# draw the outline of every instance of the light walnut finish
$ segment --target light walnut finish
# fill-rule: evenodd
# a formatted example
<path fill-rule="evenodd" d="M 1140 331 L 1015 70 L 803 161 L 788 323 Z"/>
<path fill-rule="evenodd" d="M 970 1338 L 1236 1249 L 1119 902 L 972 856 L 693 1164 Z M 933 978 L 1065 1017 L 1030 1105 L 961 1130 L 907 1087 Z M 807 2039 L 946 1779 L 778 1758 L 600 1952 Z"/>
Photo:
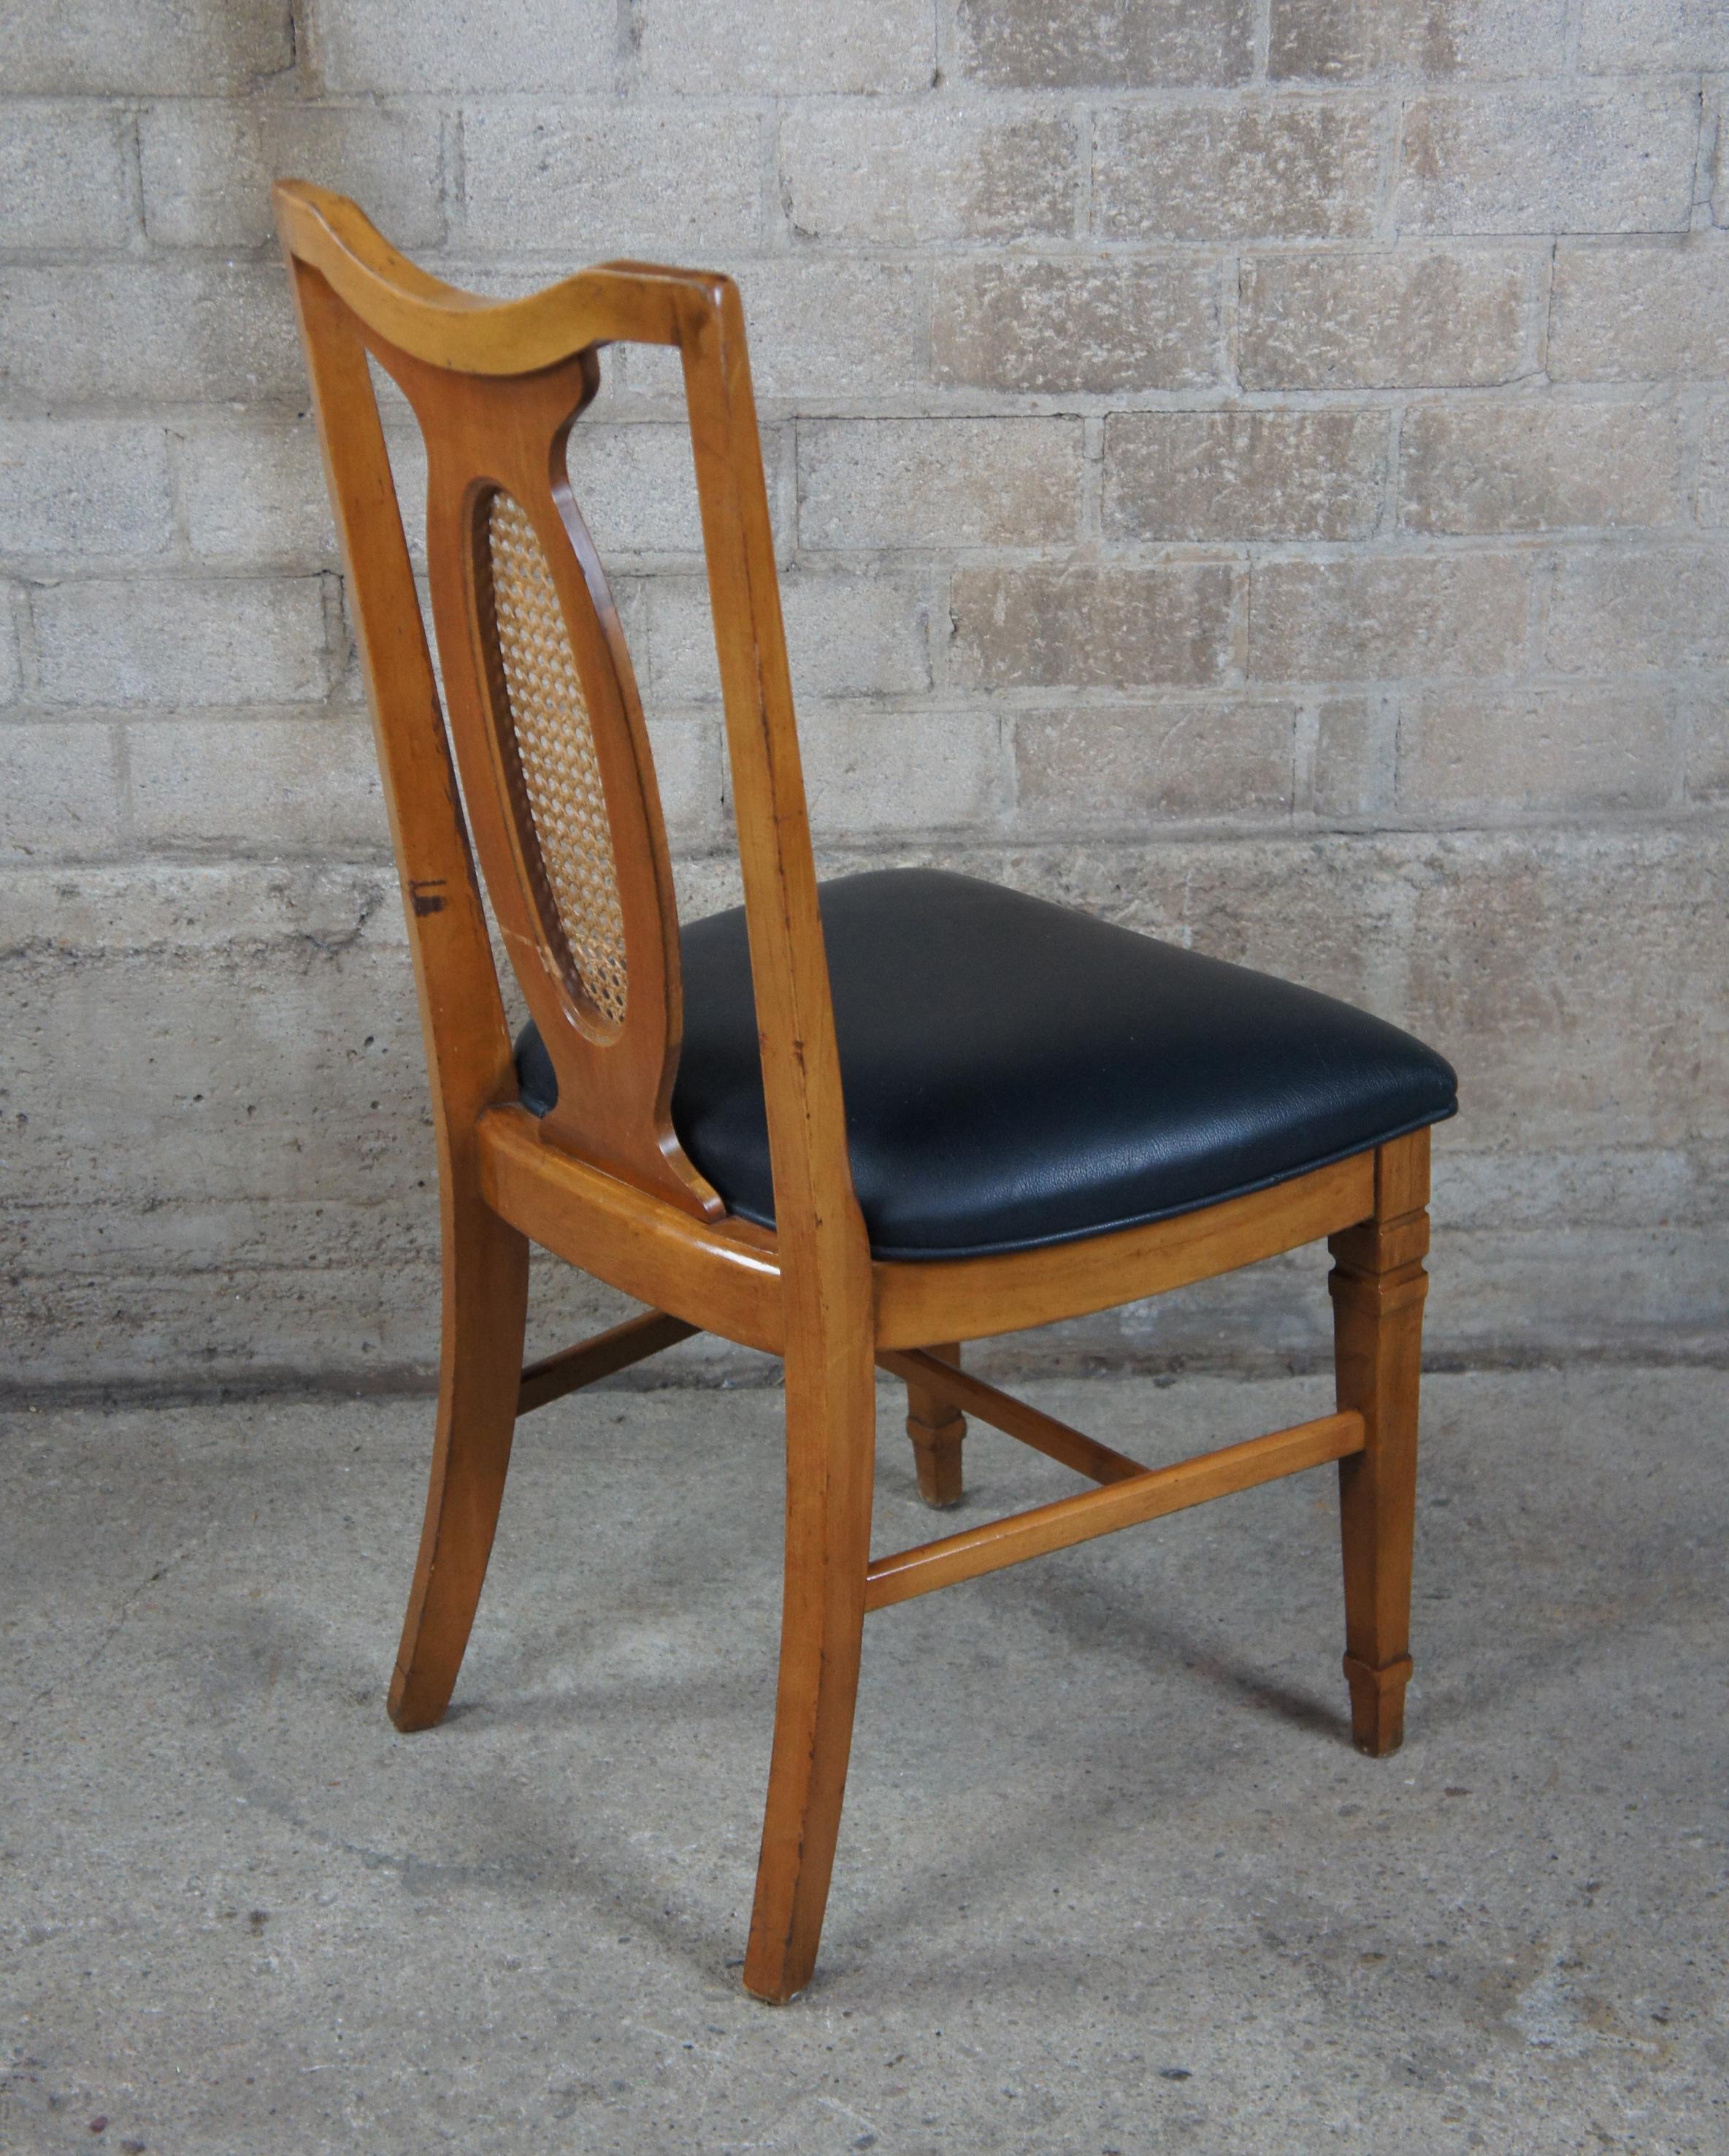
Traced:
<path fill-rule="evenodd" d="M 1374 1216 L 1330 1238 L 1337 1400 L 1364 1418 L 1365 1440 L 1361 1454 L 1341 1466 L 1341 1522 L 1347 1614 L 1346 1675 L 1351 1692 L 1353 1742 L 1371 1757 L 1390 1754 L 1403 1741 L 1404 1692 L 1411 1671 L 1408 1626 L 1413 1543 L 1422 1319 L 1428 1279 L 1422 1260 L 1429 1247 L 1429 1133 L 1426 1129 L 1382 1147 L 1378 1153 Z"/>
<path fill-rule="evenodd" d="M 1364 1444 L 1364 1421 L 1360 1413 L 1342 1412 L 1160 1469 L 1142 1470 L 1131 1477 L 871 1562 L 866 1593 L 867 1609 L 875 1610 L 1008 1565 L 1351 1455 Z"/>
<path fill-rule="evenodd" d="M 441 1718 L 461 1664 L 490 1555 L 509 1460 L 526 1312 L 528 1243 L 486 1204 L 480 1189 L 479 1123 L 489 1105 L 516 1093 L 510 1044 L 477 882 L 456 802 L 457 788 L 365 351 L 342 305 L 320 278 L 296 273 L 294 286 L 332 500 L 347 559 L 367 572 L 349 583 L 403 890 L 431 1082 L 441 1199 L 444 1308 L 438 1421 L 425 1521 L 390 1698 L 391 1715 L 403 1729 L 425 1727 Z"/>
<path fill-rule="evenodd" d="M 516 1414 L 521 1416 L 695 1336 L 701 1329 L 659 1311 L 650 1311 L 522 1369 Z"/>
<path fill-rule="evenodd" d="M 439 282 L 396 254 L 351 203 L 298 181 L 274 189 L 395 843 L 431 1080 L 443 1212 L 444 1329 L 437 1432 L 424 1527 L 389 1704 L 404 1730 L 439 1720 L 460 1667 L 495 1532 L 516 1416 L 702 1329 L 783 1357 L 787 1389 L 786 1530 L 780 1664 L 764 1828 L 743 1981 L 764 1999 L 789 1999 L 813 1970 L 845 1785 L 865 1610 L 1330 1458 L 1342 1460 L 1349 1674 L 1358 1742 L 1396 1743 L 1406 1654 L 1426 1135 L 1175 1219 L 1010 1256 L 874 1265 L 850 1175 L 839 1060 L 742 312 L 735 286 L 716 273 L 613 262 L 520 300 L 490 302 Z M 682 369 L 721 685 L 759 1039 L 777 1226 L 767 1231 L 734 1218 L 680 1146 L 670 1115 L 682 1026 L 678 923 L 655 775 L 629 649 L 569 480 L 565 445 L 599 388 L 602 349 L 620 341 L 675 347 Z M 1326 1237 L 1334 1242 L 1340 1413 L 1180 1466 L 1148 1471 L 958 1371 L 959 1342 L 1105 1309 Z M 921 1493 L 937 1505 L 957 1499 L 965 1409 L 1102 1482 L 1103 1488 L 870 1564 L 876 1363 L 906 1378 Z M 525 1371 L 521 1363 L 531 1239 L 649 1306 L 644 1315 Z M 440 706 L 367 361 L 402 388 L 428 444 L 428 567 L 446 702 Z M 475 856 L 511 966 L 558 1077 L 557 1103 L 541 1119 L 522 1108 Z"/>
<path fill-rule="evenodd" d="M 674 1204 L 642 1192 L 545 1140 L 539 1121 L 514 1102 L 484 1113 L 476 1131 L 480 1188 L 489 1206 L 538 1244 L 639 1301 L 670 1310 L 695 1326 L 773 1354 L 784 1348 L 780 1256 L 772 1235 L 730 1216 L 713 1224 L 697 1219 Z"/>
<path fill-rule="evenodd" d="M 1021 1330 L 1158 1294 L 1229 1271 L 1314 1241 L 1365 1217 L 1373 1205 L 1373 1154 L 1363 1153 L 1219 1205 L 1080 1241 L 1005 1255 L 915 1264 L 879 1262 L 875 1267 L 878 1344 L 911 1349 L 936 1339 L 971 1339 Z"/>
<path fill-rule="evenodd" d="M 910 1391 L 916 1383 L 929 1399 L 959 1409 L 1101 1484 L 1142 1476 L 1145 1466 L 1039 1410 L 960 1370 L 944 1368 L 936 1354 L 914 1351 L 879 1353 L 879 1365 L 906 1380 Z"/>
<path fill-rule="evenodd" d="M 917 1484 L 922 1501 L 935 1509 L 946 1509 L 959 1502 L 963 1496 L 962 1449 L 967 1422 L 953 1404 L 953 1395 L 945 1381 L 931 1383 L 929 1373 L 958 1363 L 960 1350 L 957 1343 L 946 1343 L 909 1356 L 877 1355 L 878 1365 L 906 1379 L 908 1401 L 907 1433 L 914 1449 Z"/>

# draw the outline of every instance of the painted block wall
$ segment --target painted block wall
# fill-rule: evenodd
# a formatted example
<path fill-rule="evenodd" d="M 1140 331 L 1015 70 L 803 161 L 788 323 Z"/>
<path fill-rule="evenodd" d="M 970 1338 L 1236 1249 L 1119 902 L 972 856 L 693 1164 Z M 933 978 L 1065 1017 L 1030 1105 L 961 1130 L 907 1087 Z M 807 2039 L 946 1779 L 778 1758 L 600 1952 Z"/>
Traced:
<path fill-rule="evenodd" d="M 437 1226 L 418 1034 L 373 760 L 266 187 L 288 172 L 342 188 L 440 275 L 503 292 L 622 253 L 705 263 L 738 278 L 750 321 L 813 810 L 826 866 L 941 860 L 1363 1002 L 1434 1040 L 1461 1070 L 1465 1113 L 1438 1137 L 1431 1349 L 1443 1361 L 1721 1354 L 1729 1342 L 1729 191 L 1719 151 L 1729 25 L 1714 0 L 1159 0 L 1111 11 L 1086 0 L 41 0 L 0 20 L 0 825 L 6 1383 L 18 1386 L 423 1382 L 435 1358 Z M 675 377 L 654 354 L 613 361 L 572 463 L 633 640 L 691 911 L 732 893 L 717 685 Z M 1324 1351 L 1323 1264 L 1315 1253 L 997 1356 L 1260 1368 Z M 612 1305 L 551 1270 L 535 1323 L 549 1344 Z M 402 408 L 388 414 L 412 524 L 420 462 Z M 663 1371 L 709 1378 L 746 1366 L 692 1345 Z"/>

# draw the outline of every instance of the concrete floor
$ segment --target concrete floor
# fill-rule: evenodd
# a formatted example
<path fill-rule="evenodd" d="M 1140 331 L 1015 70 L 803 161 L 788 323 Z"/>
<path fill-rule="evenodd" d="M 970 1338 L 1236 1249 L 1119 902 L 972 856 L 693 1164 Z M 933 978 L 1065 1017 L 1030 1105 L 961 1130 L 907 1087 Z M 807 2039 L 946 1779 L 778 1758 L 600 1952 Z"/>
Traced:
<path fill-rule="evenodd" d="M 417 1531 L 430 1404 L 372 1400 L 14 1414 L 0 1454 L 6 1743 L 0 1765 L 0 2148 L 222 2154 L 337 2150 L 1063 2152 L 1724 2151 L 1729 2145 L 1725 1377 L 1720 1371 L 1583 1369 L 1429 1380 L 1409 1743 L 1394 1761 L 1366 1762 L 1345 1741 L 1331 1474 L 1243 1496 L 873 1618 L 847 1818 L 818 1982 L 788 2010 L 763 2009 L 738 1989 L 769 1730 L 777 1580 L 777 1399 L 772 1393 L 597 1392 L 525 1424 L 489 1593 L 452 1717 L 437 1733 L 398 1738 L 382 1704 Z M 1325 1383 L 1088 1380 L 1028 1389 L 1044 1404 L 1144 1457 L 1171 1456 L 1320 1410 Z M 972 1518 L 1075 1486 L 1059 1470 L 987 1432 L 969 1442 Z M 929 1534 L 886 1400 L 877 1547 Z"/>

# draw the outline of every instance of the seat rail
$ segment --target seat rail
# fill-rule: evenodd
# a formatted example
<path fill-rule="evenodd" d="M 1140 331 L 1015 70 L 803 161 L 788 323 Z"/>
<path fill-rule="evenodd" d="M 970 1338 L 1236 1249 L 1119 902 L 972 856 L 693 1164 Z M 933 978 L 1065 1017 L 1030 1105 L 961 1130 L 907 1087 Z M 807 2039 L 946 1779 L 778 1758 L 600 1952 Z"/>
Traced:
<path fill-rule="evenodd" d="M 939 1341 L 962 1341 L 1030 1328 L 1138 1300 L 1225 1273 L 1332 1235 L 1368 1218 L 1374 1209 L 1375 1148 L 1371 1148 L 1262 1189 L 1142 1225 L 1009 1253 L 947 1259 L 875 1262 L 876 1343 L 882 1348 L 916 1348 Z"/>
<path fill-rule="evenodd" d="M 780 1259 L 774 1235 L 731 1217 L 712 1224 L 544 1141 L 536 1117 L 512 1102 L 489 1109 L 477 1122 L 480 1188 L 486 1204 L 519 1231 L 619 1291 L 739 1343 L 779 1355 L 784 1348 Z"/>

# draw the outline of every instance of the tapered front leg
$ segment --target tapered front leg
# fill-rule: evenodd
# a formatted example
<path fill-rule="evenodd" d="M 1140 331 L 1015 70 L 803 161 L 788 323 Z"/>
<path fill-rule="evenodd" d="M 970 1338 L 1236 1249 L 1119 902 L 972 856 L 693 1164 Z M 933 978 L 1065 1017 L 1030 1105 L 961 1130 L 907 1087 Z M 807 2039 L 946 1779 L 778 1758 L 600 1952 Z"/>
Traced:
<path fill-rule="evenodd" d="M 909 1378 L 907 1384 L 908 1414 L 906 1428 L 914 1450 L 919 1493 L 925 1502 L 932 1508 L 946 1508 L 958 1503 L 963 1496 L 962 1445 L 967 1430 L 965 1418 L 953 1405 L 928 1387 Z M 958 1366 L 961 1350 L 957 1343 L 945 1343 L 926 1350 L 933 1358 Z"/>
<path fill-rule="evenodd" d="M 1352 1738 L 1359 1748 L 1377 1758 L 1397 1750 L 1403 1739 L 1404 1693 L 1411 1671 L 1408 1633 L 1413 1539 L 1422 1325 L 1427 1278 L 1422 1261 L 1429 1245 L 1429 1132 L 1425 1129 L 1378 1149 L 1374 1218 L 1330 1239 L 1338 1405 L 1363 1414 L 1365 1449 L 1340 1463 L 1341 1518 L 1347 1620 L 1346 1675 L 1351 1689 Z"/>
<path fill-rule="evenodd" d="M 814 1968 L 840 1820 L 858 1683 L 870 1528 L 875 1430 L 875 1376 L 868 1307 L 860 1311 L 856 1333 L 837 1341 L 827 1358 L 789 1342 L 787 1356 L 787 1542 L 777 1714 L 764 1830 L 744 1976 L 746 1989 L 763 1999 L 782 2004 L 806 1985 Z"/>
<path fill-rule="evenodd" d="M 451 1194 L 447 1188 L 441 1370 L 435 1448 L 419 1553 L 389 1698 L 390 1717 L 405 1732 L 438 1723 L 447 1707 L 468 1643 L 496 1528 L 509 1462 L 521 1378 L 528 1286 L 528 1241 L 491 1212 L 475 1193 Z"/>

